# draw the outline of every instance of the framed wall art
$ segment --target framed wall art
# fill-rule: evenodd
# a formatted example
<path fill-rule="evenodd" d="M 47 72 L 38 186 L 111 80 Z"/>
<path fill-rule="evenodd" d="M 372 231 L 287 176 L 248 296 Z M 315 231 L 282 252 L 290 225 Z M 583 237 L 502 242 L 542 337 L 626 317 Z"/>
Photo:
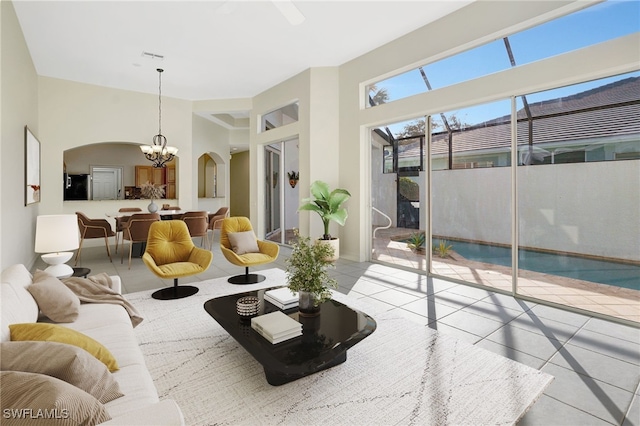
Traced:
<path fill-rule="evenodd" d="M 40 202 L 41 193 L 40 190 L 41 174 L 40 170 L 41 166 L 40 157 L 40 142 L 27 126 L 25 126 L 25 206 L 31 204 Z"/>

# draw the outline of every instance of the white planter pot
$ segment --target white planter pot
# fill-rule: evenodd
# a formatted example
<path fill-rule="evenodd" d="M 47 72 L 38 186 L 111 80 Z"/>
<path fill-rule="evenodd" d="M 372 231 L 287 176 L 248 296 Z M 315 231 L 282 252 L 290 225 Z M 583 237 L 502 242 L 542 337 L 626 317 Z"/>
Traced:
<path fill-rule="evenodd" d="M 333 262 L 339 259 L 339 238 L 334 238 L 330 240 L 326 240 L 318 239 L 316 241 L 317 244 L 325 244 L 330 246 L 333 247 L 334 251 L 334 255 L 333 257 L 328 259 L 329 261 Z"/>

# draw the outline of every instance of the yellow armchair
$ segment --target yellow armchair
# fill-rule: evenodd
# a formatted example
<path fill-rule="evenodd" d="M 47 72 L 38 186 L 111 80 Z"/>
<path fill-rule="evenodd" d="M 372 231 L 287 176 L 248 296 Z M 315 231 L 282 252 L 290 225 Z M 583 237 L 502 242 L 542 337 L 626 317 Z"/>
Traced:
<path fill-rule="evenodd" d="M 178 278 L 197 274 L 206 271 L 209 267 L 213 258 L 213 252 L 194 246 L 186 223 L 180 220 L 155 221 L 150 228 L 145 252 L 142 259 L 149 269 L 157 276 L 164 279 L 173 278 L 174 286 L 158 290 L 151 295 L 156 299 L 167 300 L 187 297 L 197 293 L 199 289 L 193 286 L 178 286 Z"/>
<path fill-rule="evenodd" d="M 264 275 L 254 274 L 249 274 L 249 267 L 273 262 L 277 259 L 279 252 L 279 245 L 269 241 L 257 240 L 253 231 L 252 225 L 248 218 L 244 217 L 227 217 L 222 220 L 220 239 L 220 248 L 225 258 L 232 264 L 245 267 L 245 274 L 234 276 L 228 279 L 228 282 L 234 284 L 250 284 L 260 282 L 265 280 Z"/>

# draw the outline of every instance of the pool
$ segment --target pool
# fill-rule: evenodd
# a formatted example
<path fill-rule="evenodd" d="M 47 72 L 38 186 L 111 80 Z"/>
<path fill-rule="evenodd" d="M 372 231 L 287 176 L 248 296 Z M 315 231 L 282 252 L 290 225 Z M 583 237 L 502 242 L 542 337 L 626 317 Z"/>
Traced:
<path fill-rule="evenodd" d="M 518 257 L 519 268 L 532 271 L 573 278 L 580 280 L 610 285 L 637 290 L 640 290 L 640 266 L 629 264 L 597 260 L 581 257 L 546 253 L 529 250 L 519 250 Z M 469 260 L 511 267 L 511 248 L 458 241 L 448 241 L 454 251 L 463 257 Z M 434 244 L 438 244 L 440 240 L 434 240 Z"/>

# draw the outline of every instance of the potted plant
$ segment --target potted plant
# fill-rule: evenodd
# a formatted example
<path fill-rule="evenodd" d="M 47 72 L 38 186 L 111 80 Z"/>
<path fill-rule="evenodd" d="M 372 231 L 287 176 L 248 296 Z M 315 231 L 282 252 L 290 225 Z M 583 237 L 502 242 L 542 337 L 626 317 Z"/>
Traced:
<path fill-rule="evenodd" d="M 154 213 L 158 210 L 158 206 L 154 203 L 154 199 L 159 199 L 163 197 L 165 193 L 164 185 L 156 185 L 151 183 L 147 181 L 141 185 L 141 193 L 144 198 L 151 199 L 151 203 L 148 206 L 148 210 L 150 213 Z"/>
<path fill-rule="evenodd" d="M 342 226 L 344 225 L 348 214 L 346 209 L 341 205 L 352 196 L 346 189 L 335 189 L 331 192 L 327 183 L 318 180 L 312 183 L 310 190 L 312 197 L 303 200 L 303 204 L 299 207 L 299 211 L 307 210 L 317 212 L 323 223 L 324 229 L 324 233 L 318 241 L 332 246 L 334 250 L 334 254 L 331 260 L 333 261 L 339 259 L 339 242 L 338 238 L 334 238 L 330 235 L 329 228 L 331 220 Z"/>
<path fill-rule="evenodd" d="M 333 249 L 330 245 L 318 244 L 312 244 L 310 238 L 301 236 L 295 231 L 296 238 L 291 255 L 286 260 L 286 274 L 290 290 L 299 294 L 299 314 L 308 316 L 318 314 L 321 303 L 331 298 L 330 287 L 337 288 L 337 281 L 328 275 L 328 268 L 334 266 L 329 259 L 333 254 Z"/>

